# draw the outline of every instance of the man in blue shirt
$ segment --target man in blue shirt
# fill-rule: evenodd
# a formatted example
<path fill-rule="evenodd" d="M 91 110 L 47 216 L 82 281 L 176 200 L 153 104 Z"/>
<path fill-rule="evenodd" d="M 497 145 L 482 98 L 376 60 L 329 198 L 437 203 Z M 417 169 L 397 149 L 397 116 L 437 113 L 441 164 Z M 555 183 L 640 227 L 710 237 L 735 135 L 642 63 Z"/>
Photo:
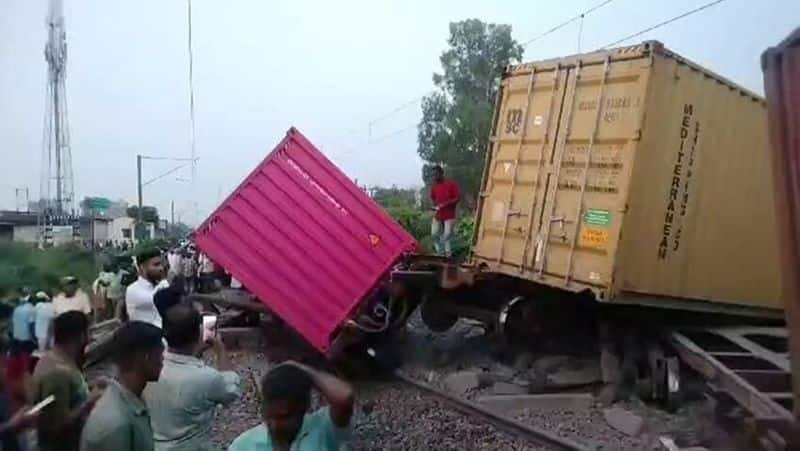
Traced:
<path fill-rule="evenodd" d="M 12 315 L 12 329 L 13 347 L 12 349 L 30 354 L 36 347 L 34 339 L 35 308 L 32 302 L 30 289 L 26 288 L 22 288 L 19 303 L 14 309 Z"/>
<path fill-rule="evenodd" d="M 348 438 L 354 402 L 353 389 L 349 384 L 329 374 L 318 371 L 296 362 L 290 361 L 273 368 L 262 380 L 262 424 L 247 431 L 238 437 L 230 446 L 228 451 L 330 451 L 339 450 L 344 441 Z M 306 413 L 310 405 L 312 386 L 316 388 L 329 406 L 310 414 Z"/>

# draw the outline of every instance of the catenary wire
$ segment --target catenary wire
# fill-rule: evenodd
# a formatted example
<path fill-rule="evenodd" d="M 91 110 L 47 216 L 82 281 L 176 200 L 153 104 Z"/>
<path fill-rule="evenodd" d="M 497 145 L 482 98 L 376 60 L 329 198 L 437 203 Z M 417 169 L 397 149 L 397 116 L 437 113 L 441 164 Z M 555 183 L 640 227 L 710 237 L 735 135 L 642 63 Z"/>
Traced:
<path fill-rule="evenodd" d="M 604 46 L 600 49 L 606 49 L 628 40 L 639 36 L 689 16 L 721 3 L 726 0 L 717 0 L 710 2 L 661 22 L 646 28 L 642 30 L 619 39 Z"/>

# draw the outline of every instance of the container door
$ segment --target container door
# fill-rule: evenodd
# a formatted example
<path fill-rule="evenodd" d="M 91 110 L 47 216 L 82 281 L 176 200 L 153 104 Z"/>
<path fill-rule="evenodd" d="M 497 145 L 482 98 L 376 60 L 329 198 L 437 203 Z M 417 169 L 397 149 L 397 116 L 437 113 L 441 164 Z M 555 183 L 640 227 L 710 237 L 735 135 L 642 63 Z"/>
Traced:
<path fill-rule="evenodd" d="M 540 227 L 536 236 L 533 266 L 538 275 L 554 284 L 570 288 L 571 282 L 600 287 L 611 285 L 616 246 L 624 213 L 628 183 L 645 103 L 646 82 L 650 64 L 648 58 L 613 62 L 606 60 L 583 66 L 580 62 L 571 68 L 565 94 L 563 110 L 548 167 L 545 203 Z"/>
<path fill-rule="evenodd" d="M 484 186 L 475 255 L 480 260 L 521 272 L 532 258 L 532 235 L 540 226 L 539 221 L 545 196 L 546 172 L 555 139 L 559 112 L 566 82 L 567 70 L 552 66 L 541 70 L 534 69 L 529 73 L 510 76 L 503 81 L 502 94 L 492 142 L 491 158 L 487 166 Z"/>

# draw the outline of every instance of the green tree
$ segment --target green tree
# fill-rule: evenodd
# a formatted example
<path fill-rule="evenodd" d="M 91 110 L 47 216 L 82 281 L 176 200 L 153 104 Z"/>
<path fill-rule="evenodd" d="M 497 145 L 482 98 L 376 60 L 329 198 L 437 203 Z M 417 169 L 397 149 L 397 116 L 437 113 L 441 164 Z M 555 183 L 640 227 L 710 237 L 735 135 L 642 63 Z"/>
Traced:
<path fill-rule="evenodd" d="M 423 177 L 427 182 L 430 169 L 435 164 L 445 165 L 448 176 L 457 180 L 462 188 L 465 206 L 469 208 L 474 206 L 480 187 L 483 164 L 491 126 L 492 112 L 504 67 L 510 63 L 520 61 L 524 50 L 511 36 L 511 26 L 500 24 L 486 24 L 476 18 L 450 24 L 449 48 L 440 57 L 443 73 L 433 75 L 433 81 L 438 90 L 422 99 L 422 110 L 423 116 L 418 128 L 418 153 L 425 162 Z"/>
<path fill-rule="evenodd" d="M 370 194 L 373 199 L 384 208 L 399 204 L 411 206 L 416 205 L 418 190 L 411 188 L 400 188 L 393 186 L 389 188 L 383 187 L 374 187 L 370 188 Z"/>

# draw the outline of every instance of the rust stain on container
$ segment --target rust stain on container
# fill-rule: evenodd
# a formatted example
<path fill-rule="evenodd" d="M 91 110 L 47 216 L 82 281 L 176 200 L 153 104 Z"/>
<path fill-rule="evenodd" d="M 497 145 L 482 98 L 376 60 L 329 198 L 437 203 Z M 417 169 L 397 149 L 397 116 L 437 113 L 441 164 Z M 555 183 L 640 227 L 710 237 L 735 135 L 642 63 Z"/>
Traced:
<path fill-rule="evenodd" d="M 640 45 L 509 67 L 504 75 L 483 185 L 473 254 L 475 263 L 487 265 L 489 270 L 572 291 L 592 290 L 599 300 L 704 309 L 720 304 L 770 310 L 781 309 L 774 208 L 764 99 L 667 50 L 659 43 L 651 40 Z"/>

